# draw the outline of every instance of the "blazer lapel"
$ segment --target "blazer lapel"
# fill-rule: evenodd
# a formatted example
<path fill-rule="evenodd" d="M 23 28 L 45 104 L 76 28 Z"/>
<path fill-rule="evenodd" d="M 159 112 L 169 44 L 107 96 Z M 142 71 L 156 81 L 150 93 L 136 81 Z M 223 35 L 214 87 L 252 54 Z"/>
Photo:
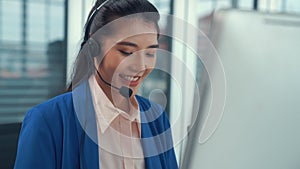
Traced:
<path fill-rule="evenodd" d="M 161 162 L 160 163 L 161 160 L 159 156 L 160 153 L 158 152 L 157 145 L 160 140 L 156 137 L 154 136 L 158 135 L 158 132 L 155 127 L 152 115 L 151 106 L 150 102 L 145 102 L 138 97 L 136 97 L 138 101 L 140 109 L 141 116 L 141 135 L 142 141 L 141 139 L 143 149 L 144 157 L 145 161 L 146 169 L 162 169 Z"/>
<path fill-rule="evenodd" d="M 72 91 L 73 104 L 77 118 L 76 122 L 78 140 L 80 151 L 80 168 L 91 169 L 99 168 L 99 160 L 98 147 L 97 128 L 94 108 L 88 83 L 85 81 L 77 87 Z M 84 139 L 81 138 L 84 137 Z"/>

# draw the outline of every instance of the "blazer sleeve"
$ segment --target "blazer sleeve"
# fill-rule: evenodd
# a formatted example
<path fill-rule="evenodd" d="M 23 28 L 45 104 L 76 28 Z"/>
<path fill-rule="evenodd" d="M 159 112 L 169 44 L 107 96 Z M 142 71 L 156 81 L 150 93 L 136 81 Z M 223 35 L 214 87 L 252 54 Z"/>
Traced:
<path fill-rule="evenodd" d="M 19 138 L 17 154 L 14 169 L 55 169 L 55 146 L 53 136 L 47 122 L 44 118 L 42 113 L 36 109 L 31 109 L 26 115 L 23 122 Z"/>

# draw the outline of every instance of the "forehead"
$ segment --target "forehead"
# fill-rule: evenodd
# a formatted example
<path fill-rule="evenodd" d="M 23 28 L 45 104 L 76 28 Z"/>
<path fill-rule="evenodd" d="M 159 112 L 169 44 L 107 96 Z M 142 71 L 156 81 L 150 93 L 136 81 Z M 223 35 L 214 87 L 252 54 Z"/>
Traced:
<path fill-rule="evenodd" d="M 119 19 L 105 26 L 105 28 L 103 29 L 98 30 L 93 36 L 95 39 L 100 40 L 101 38 L 101 43 L 103 44 L 111 46 L 121 41 L 134 41 L 137 43 L 157 43 L 157 33 L 158 35 L 157 29 L 154 23 L 152 22 L 147 22 L 142 19 L 142 18 L 135 17 L 133 18 L 129 18 Z M 108 31 L 103 31 L 109 29 L 109 33 L 106 32 Z"/>

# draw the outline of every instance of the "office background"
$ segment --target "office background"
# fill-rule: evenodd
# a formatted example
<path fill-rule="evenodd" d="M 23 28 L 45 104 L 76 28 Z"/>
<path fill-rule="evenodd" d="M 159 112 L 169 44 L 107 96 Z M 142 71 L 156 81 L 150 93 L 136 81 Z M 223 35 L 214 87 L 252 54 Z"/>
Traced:
<path fill-rule="evenodd" d="M 82 36 L 82 29 L 88 12 L 94 0 L 0 0 L 0 127 L 0 168 L 12 168 L 15 154 L 16 145 L 20 124 L 27 110 L 35 105 L 64 92 L 66 85 L 70 81 L 71 68 L 79 48 L 80 41 Z M 300 2 L 296 0 L 192 0 L 185 1 L 179 0 L 151 0 L 161 13 L 173 15 L 183 19 L 205 32 L 209 35 L 211 28 L 211 18 L 213 12 L 226 9 L 233 10 L 231 9 L 271 14 L 286 14 L 298 17 L 300 13 Z M 146 97 L 150 95 L 153 88 L 162 90 L 169 101 L 166 108 L 170 114 L 171 121 L 176 120 L 174 111 L 176 96 L 172 94 L 172 85 L 174 85 L 169 74 L 161 71 L 154 71 L 144 84 L 140 93 Z M 197 80 L 200 86 L 201 76 L 203 68 L 200 62 L 190 62 L 186 63 L 191 69 Z M 169 38 L 166 37 L 160 40 L 163 48 L 172 52 L 177 52 L 179 47 Z M 176 146 L 177 157 L 180 164 L 183 163 L 187 139 Z M 170 58 L 158 57 L 158 62 L 164 65 L 168 71 L 175 73 L 173 62 Z M 170 21 L 166 18 L 162 18 L 161 27 L 162 31 L 168 32 L 175 32 Z M 186 128 L 192 115 L 188 112 L 178 128 Z M 186 93 L 193 93 L 192 86 L 187 84 L 180 89 Z M 190 56 L 183 51 L 179 51 L 183 60 Z M 187 104 L 192 103 L 193 97 L 187 99 L 183 104 Z M 193 41 L 198 41 L 197 36 Z"/>

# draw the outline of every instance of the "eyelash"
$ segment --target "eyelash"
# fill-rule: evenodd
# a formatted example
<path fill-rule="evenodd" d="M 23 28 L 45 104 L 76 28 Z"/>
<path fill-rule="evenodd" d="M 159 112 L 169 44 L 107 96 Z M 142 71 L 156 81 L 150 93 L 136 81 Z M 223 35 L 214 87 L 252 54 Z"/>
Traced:
<path fill-rule="evenodd" d="M 146 56 L 149 57 L 154 57 L 154 54 L 148 53 L 146 53 Z"/>
<path fill-rule="evenodd" d="M 121 54 L 126 55 L 124 56 L 128 56 L 134 53 L 131 52 L 127 52 L 122 50 L 119 50 Z"/>
<path fill-rule="evenodd" d="M 125 56 L 129 56 L 133 54 L 133 52 L 128 52 L 121 50 L 118 51 Z M 146 53 L 146 56 L 149 57 L 154 57 L 154 54 L 148 53 Z"/>

